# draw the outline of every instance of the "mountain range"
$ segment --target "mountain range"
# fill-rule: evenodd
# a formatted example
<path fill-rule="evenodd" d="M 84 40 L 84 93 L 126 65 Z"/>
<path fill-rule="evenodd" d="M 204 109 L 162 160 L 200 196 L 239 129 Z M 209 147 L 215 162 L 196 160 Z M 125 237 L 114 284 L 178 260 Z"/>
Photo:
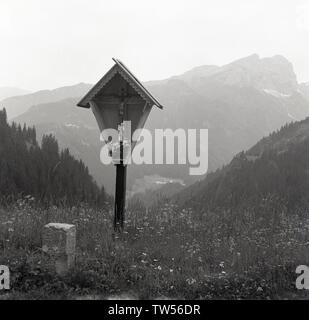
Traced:
<path fill-rule="evenodd" d="M 16 96 L 25 95 L 30 93 L 30 91 L 14 87 L 0 87 L 0 101 L 8 98 Z"/>
<path fill-rule="evenodd" d="M 80 83 L 76 85 L 63 87 L 52 90 L 43 90 L 28 94 L 15 96 L 11 96 L 8 98 L 1 101 L 1 105 L 5 107 L 7 111 L 7 115 L 9 119 L 11 119 L 20 115 L 29 110 L 31 107 L 43 104 L 48 103 L 59 101 L 68 98 L 79 97 L 87 93 L 92 86 L 84 83 Z"/>
<path fill-rule="evenodd" d="M 268 58 L 261 58 L 256 54 L 222 66 L 200 66 L 182 74 L 163 80 L 146 82 L 145 85 L 165 107 L 164 111 L 153 109 L 146 123 L 145 127 L 151 130 L 158 128 L 185 129 L 193 128 L 198 129 L 206 127 L 209 131 L 209 171 L 213 171 L 230 162 L 240 151 L 248 149 L 260 140 L 287 123 L 303 119 L 309 115 L 309 85 L 298 83 L 291 62 L 279 55 Z M 91 111 L 77 108 L 76 103 L 89 89 L 92 85 L 82 84 L 49 91 L 42 91 L 18 97 L 13 97 L 3 100 L 0 105 L 6 108 L 10 119 L 22 124 L 35 125 L 39 138 L 45 133 L 54 133 L 61 147 L 68 147 L 73 155 L 81 159 L 88 165 L 90 172 L 100 184 L 104 184 L 107 191 L 114 192 L 114 169 L 110 166 L 103 166 L 99 160 L 99 152 L 102 145 L 99 139 L 99 131 Z M 130 165 L 128 172 L 129 189 L 134 189 L 135 182 L 149 176 L 155 176 L 179 179 L 187 185 L 204 178 L 200 176 L 189 176 L 188 165 Z"/>

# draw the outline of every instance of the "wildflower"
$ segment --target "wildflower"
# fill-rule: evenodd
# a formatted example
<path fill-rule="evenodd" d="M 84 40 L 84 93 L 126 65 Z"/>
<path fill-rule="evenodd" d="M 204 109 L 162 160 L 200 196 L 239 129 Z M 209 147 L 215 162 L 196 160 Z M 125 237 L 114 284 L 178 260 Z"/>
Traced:
<path fill-rule="evenodd" d="M 173 269 L 169 269 L 169 270 L 171 274 L 174 270 Z"/>
<path fill-rule="evenodd" d="M 1 223 L 4 225 L 8 224 L 12 224 L 13 222 L 14 221 L 9 221 L 11 220 Z"/>
<path fill-rule="evenodd" d="M 192 278 L 188 278 L 187 280 L 186 278 L 186 282 L 190 285 L 194 285 L 192 284 L 196 283 L 196 279 Z"/>
<path fill-rule="evenodd" d="M 160 272 L 162 270 L 161 266 L 158 266 L 157 268 Z"/>

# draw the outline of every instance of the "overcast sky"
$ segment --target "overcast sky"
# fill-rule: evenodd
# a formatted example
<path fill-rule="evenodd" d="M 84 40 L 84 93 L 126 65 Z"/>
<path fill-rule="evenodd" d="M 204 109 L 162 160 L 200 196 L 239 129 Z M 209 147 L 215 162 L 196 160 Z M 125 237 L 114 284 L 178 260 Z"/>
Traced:
<path fill-rule="evenodd" d="M 184 0 L 61 0 L 0 0 L 0 86 L 15 86 L 32 90 L 51 88 L 83 82 L 94 83 L 112 66 L 112 57 L 120 58 L 142 81 L 164 78 L 182 73 L 196 66 L 208 64 L 221 65 L 257 52 L 261 57 L 282 54 L 293 63 L 299 81 L 309 81 L 309 0 L 303 0 Z"/>

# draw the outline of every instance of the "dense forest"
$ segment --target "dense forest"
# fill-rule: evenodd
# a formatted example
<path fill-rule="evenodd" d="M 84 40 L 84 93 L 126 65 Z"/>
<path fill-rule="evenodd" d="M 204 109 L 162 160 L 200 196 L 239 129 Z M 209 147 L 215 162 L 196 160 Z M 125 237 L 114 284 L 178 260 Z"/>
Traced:
<path fill-rule="evenodd" d="M 223 210 L 232 211 L 236 209 L 245 208 L 260 212 L 264 201 L 270 201 L 280 210 L 284 208 L 292 213 L 296 213 L 303 208 L 308 208 L 309 200 L 309 118 L 302 121 L 285 125 L 279 130 L 264 138 L 248 151 L 239 153 L 227 166 L 210 174 L 203 180 L 186 189 L 175 196 L 176 203 L 186 207 L 190 207 L 199 212 Z"/>
<path fill-rule="evenodd" d="M 44 135 L 40 146 L 36 139 L 36 132 L 35 128 L 22 127 L 13 123 L 10 125 L 7 120 L 6 110 L 4 108 L 0 113 L 0 201 L 3 203 L 9 203 L 23 197 L 27 197 L 38 203 L 45 204 L 61 204 L 65 206 L 71 206 L 80 203 L 86 203 L 93 206 L 101 205 L 107 198 L 106 194 L 103 188 L 98 187 L 89 173 L 88 169 L 82 161 L 74 158 L 70 153 L 68 149 L 63 150 L 59 150 L 58 141 L 51 135 Z"/>

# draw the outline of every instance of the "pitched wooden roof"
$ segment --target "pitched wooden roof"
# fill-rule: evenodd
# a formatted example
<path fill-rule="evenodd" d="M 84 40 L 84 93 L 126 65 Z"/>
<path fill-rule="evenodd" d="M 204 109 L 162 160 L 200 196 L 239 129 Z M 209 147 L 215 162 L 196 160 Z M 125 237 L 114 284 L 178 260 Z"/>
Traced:
<path fill-rule="evenodd" d="M 115 64 L 102 78 L 83 98 L 77 105 L 80 107 L 90 108 L 89 102 L 95 98 L 100 92 L 107 83 L 118 73 L 130 84 L 143 99 L 151 104 L 156 106 L 161 109 L 163 109 L 163 107 L 153 96 L 144 86 L 134 75 L 120 60 L 113 58 Z"/>

